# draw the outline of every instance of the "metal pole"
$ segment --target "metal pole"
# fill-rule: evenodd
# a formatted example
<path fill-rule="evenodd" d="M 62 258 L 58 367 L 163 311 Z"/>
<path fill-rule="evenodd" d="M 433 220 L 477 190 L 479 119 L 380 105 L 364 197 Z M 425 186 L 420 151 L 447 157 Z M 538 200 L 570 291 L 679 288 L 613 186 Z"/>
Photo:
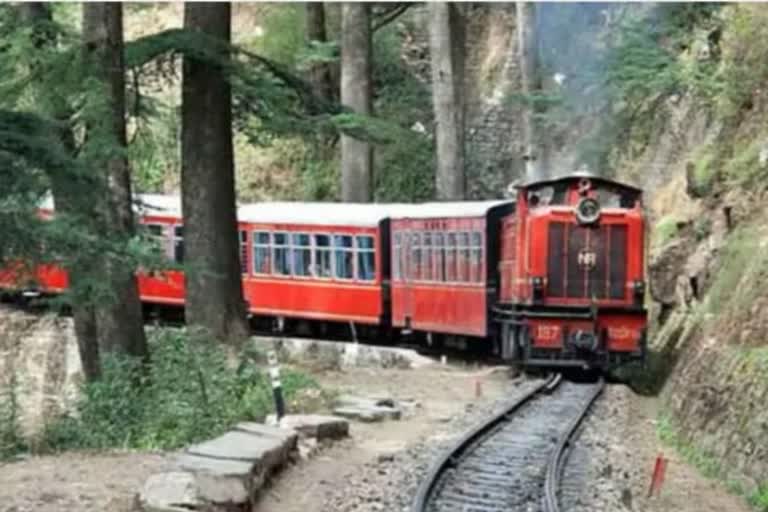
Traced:
<path fill-rule="evenodd" d="M 273 392 L 273 397 L 275 402 L 276 418 L 278 422 L 285 414 L 285 406 L 280 379 L 280 370 L 276 352 L 273 350 L 268 352 L 269 373 Z"/>

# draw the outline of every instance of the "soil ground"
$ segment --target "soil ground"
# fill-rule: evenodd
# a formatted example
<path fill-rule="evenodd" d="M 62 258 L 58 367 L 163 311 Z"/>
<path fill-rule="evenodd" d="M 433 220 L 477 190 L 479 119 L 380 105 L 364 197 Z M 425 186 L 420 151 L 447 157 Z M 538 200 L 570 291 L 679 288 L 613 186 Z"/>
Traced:
<path fill-rule="evenodd" d="M 348 485 L 350 475 L 404 450 L 408 446 L 438 441 L 435 434 L 452 419 L 503 397 L 511 388 L 507 372 L 486 369 L 436 366 L 417 370 L 373 369 L 353 369 L 341 372 L 331 371 L 320 372 L 315 376 L 323 385 L 347 393 L 382 395 L 415 400 L 421 406 L 405 413 L 403 420 L 380 423 L 352 423 L 351 438 L 323 450 L 310 460 L 300 462 L 288 468 L 265 490 L 255 512 L 321 512 L 329 496 Z M 57 512 L 63 510 L 86 512 L 127 512 L 133 509 L 134 495 L 148 475 L 163 470 L 169 461 L 161 454 L 120 453 L 103 455 L 69 453 L 56 456 L 36 457 L 0 466 L 0 512 Z M 653 512 L 706 512 L 710 511 L 747 512 L 748 508 L 741 499 L 728 494 L 721 484 L 704 478 L 659 441 L 656 435 L 656 401 L 623 391 L 625 398 L 616 402 L 629 411 L 616 417 L 625 419 L 615 426 L 623 431 L 610 452 L 631 459 L 634 470 L 615 477 L 627 479 L 632 491 L 631 510 Z M 662 452 L 670 459 L 661 497 L 645 498 L 655 456 Z M 478 378 L 482 383 L 482 398 L 475 397 Z M 604 398 L 609 399 L 617 392 L 610 392 Z M 375 489 L 378 482 L 370 481 L 371 487 Z M 348 510 L 375 510 L 353 507 Z"/>

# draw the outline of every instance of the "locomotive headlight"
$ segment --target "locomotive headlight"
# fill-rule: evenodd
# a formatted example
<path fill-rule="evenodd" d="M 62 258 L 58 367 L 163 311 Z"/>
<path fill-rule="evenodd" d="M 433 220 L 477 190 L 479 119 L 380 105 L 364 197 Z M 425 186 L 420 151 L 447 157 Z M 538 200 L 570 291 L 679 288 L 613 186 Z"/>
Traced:
<path fill-rule="evenodd" d="M 534 290 L 535 291 L 539 291 L 543 290 L 544 283 L 544 279 L 540 276 L 536 276 L 531 278 L 531 284 Z"/>
<path fill-rule="evenodd" d="M 578 222 L 582 224 L 591 224 L 597 221 L 600 216 L 600 206 L 597 200 L 593 198 L 585 197 L 580 200 L 576 207 L 576 211 L 575 211 Z"/>

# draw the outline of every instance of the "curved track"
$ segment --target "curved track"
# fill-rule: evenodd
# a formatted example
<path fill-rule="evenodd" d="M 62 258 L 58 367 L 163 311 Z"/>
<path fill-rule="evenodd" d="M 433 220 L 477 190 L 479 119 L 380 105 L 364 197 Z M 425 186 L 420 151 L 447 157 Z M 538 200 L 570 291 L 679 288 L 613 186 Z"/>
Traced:
<path fill-rule="evenodd" d="M 418 490 L 412 506 L 412 512 L 493 512 L 526 511 L 559 512 L 557 493 L 569 442 L 592 404 L 603 390 L 604 384 L 602 380 L 595 384 L 580 384 L 564 382 L 559 375 L 552 377 L 471 431 L 437 461 Z"/>

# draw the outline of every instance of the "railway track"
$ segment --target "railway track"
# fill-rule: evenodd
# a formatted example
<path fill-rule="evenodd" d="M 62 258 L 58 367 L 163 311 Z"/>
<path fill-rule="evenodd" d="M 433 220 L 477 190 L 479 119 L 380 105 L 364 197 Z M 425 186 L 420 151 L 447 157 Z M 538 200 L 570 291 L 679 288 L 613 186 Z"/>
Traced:
<path fill-rule="evenodd" d="M 595 384 L 579 384 L 563 381 L 560 375 L 555 375 L 468 433 L 435 463 L 418 490 L 412 506 L 412 512 L 469 512 L 524 511 L 559 512 L 558 491 L 569 444 L 580 423 L 604 388 L 603 380 Z"/>

